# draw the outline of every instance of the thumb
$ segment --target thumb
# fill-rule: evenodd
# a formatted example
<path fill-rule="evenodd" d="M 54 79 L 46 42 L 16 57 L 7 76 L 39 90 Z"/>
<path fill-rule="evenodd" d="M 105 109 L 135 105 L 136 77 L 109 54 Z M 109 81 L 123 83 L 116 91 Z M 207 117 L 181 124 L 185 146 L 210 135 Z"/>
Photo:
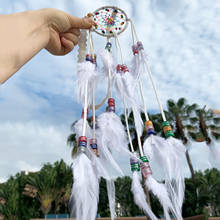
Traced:
<path fill-rule="evenodd" d="M 71 25 L 73 28 L 86 29 L 90 29 L 92 26 L 93 25 L 95 24 L 92 18 L 79 18 L 74 16 L 70 16 L 70 21 Z"/>

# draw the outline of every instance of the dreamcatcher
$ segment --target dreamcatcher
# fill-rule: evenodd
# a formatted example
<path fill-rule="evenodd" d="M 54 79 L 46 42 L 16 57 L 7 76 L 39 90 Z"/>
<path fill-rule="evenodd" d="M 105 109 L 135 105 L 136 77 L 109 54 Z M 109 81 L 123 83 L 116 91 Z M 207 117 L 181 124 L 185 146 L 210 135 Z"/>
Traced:
<path fill-rule="evenodd" d="M 176 139 L 169 124 L 166 119 L 153 78 L 148 65 L 143 45 L 138 39 L 133 22 L 129 19 L 124 11 L 116 7 L 107 6 L 96 10 L 94 13 L 89 13 L 87 17 L 93 17 L 96 24 L 93 29 L 88 32 L 82 29 L 79 42 L 78 69 L 78 96 L 79 100 L 83 105 L 83 111 L 81 119 L 75 124 L 75 132 L 78 139 L 77 153 L 74 157 L 73 168 L 73 176 L 74 176 L 71 199 L 71 204 L 72 216 L 74 216 L 79 220 L 94 220 L 96 216 L 99 193 L 99 182 L 101 177 L 105 178 L 107 182 L 107 186 L 111 219 L 114 219 L 115 211 L 115 191 L 114 180 L 108 171 L 108 168 L 114 169 L 119 175 L 124 176 L 123 171 L 115 158 L 115 154 L 125 155 L 130 158 L 130 162 L 132 173 L 132 185 L 131 189 L 133 193 L 135 203 L 153 220 L 157 219 L 147 203 L 143 188 L 141 182 L 143 178 L 146 187 L 155 195 L 163 207 L 165 218 L 170 220 L 170 213 L 177 219 L 182 219 L 181 213 L 184 191 L 184 178 L 182 174 L 183 161 L 185 150 L 184 146 Z M 160 109 L 163 120 L 163 128 L 166 139 L 156 136 L 152 122 L 150 121 L 147 113 L 141 78 L 145 78 L 148 72 Z M 131 69 L 124 61 L 123 49 L 120 43 L 118 36 L 126 30 L 129 24 L 131 28 L 133 59 Z M 100 82 L 99 77 L 105 77 L 108 81 L 107 95 L 100 104 L 95 104 L 95 92 L 96 88 Z M 92 33 L 94 32 L 106 38 L 106 44 L 98 54 L 103 64 L 101 69 L 97 64 L 95 51 Z M 155 160 L 164 172 L 165 184 L 157 182 L 153 177 L 151 168 L 149 164 L 149 160 Z M 134 118 L 134 126 L 136 133 L 138 144 L 138 152 L 135 152 L 132 142 L 132 138 L 129 130 L 128 115 L 132 111 Z M 119 116 L 115 112 L 116 104 L 112 90 L 115 89 L 117 95 L 123 104 L 126 128 L 123 125 Z M 143 145 L 141 138 L 144 127 L 141 116 L 142 111 L 145 116 L 145 125 L 147 133 L 147 137 Z M 107 101 L 108 104 L 105 112 L 96 117 L 95 111 Z M 87 120 L 90 108 L 92 111 L 92 126 L 90 126 Z M 113 58 L 112 45 L 114 41 L 116 53 L 120 59 Z M 128 147 L 129 143 L 131 152 Z"/>

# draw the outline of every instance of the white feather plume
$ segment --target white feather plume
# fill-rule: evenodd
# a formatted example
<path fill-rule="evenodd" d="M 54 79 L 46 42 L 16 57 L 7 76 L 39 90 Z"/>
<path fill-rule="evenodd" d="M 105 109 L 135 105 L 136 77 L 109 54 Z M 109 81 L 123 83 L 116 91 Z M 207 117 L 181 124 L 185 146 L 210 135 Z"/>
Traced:
<path fill-rule="evenodd" d="M 94 220 L 96 217 L 98 200 L 99 198 L 99 182 L 97 177 L 95 173 L 91 162 L 87 156 L 83 153 L 81 153 L 74 158 L 73 165 L 73 184 L 71 196 L 70 200 L 72 205 L 71 210 L 71 216 L 75 216 L 77 220 Z"/>
<path fill-rule="evenodd" d="M 168 193 L 164 184 L 159 183 L 151 176 L 153 175 L 148 175 L 148 176 L 145 181 L 145 183 L 149 190 L 157 197 L 161 204 L 163 208 L 166 220 L 168 220 L 170 219 L 169 212 L 170 210 L 174 215 L 175 213 L 175 211 L 170 199 Z"/>
<path fill-rule="evenodd" d="M 74 133 L 75 133 L 77 138 L 78 138 L 82 135 L 83 125 L 83 118 L 80 119 L 75 123 L 74 128 Z M 87 138 L 91 138 L 92 136 L 92 130 L 89 125 L 87 121 L 86 122 L 86 136 Z"/>
<path fill-rule="evenodd" d="M 78 63 L 77 66 L 78 85 L 78 100 L 83 103 L 84 103 L 85 97 L 85 89 L 86 83 L 84 82 L 88 81 L 88 104 L 91 104 L 92 89 L 94 85 L 94 81 L 97 81 L 98 77 L 98 74 L 96 69 L 96 65 L 88 61 L 83 61 L 85 62 Z"/>
<path fill-rule="evenodd" d="M 152 211 L 146 201 L 146 199 L 144 191 L 142 187 L 141 180 L 141 176 L 140 178 L 139 172 L 135 171 L 133 172 L 132 181 L 131 190 L 133 194 L 136 205 L 138 205 L 138 207 L 144 211 L 144 213 L 148 215 L 151 219 L 152 220 L 157 220 L 157 218 Z"/>
<path fill-rule="evenodd" d="M 127 135 L 125 131 L 125 129 L 121 122 L 120 118 L 113 112 L 105 112 L 100 115 L 97 120 L 98 125 L 99 129 L 99 135 L 100 145 L 103 146 L 107 146 L 110 151 L 115 151 L 121 154 L 122 154 L 133 157 L 134 155 L 129 151 L 128 146 L 128 140 Z"/>
<path fill-rule="evenodd" d="M 99 54 L 103 63 L 103 68 L 104 72 L 108 77 L 108 72 L 110 69 L 113 73 L 115 71 L 114 64 L 113 57 L 111 53 L 105 49 L 103 49 L 99 51 Z"/>
<path fill-rule="evenodd" d="M 106 182 L 107 186 L 107 190 L 109 203 L 110 212 L 111 216 L 111 220 L 114 220 L 115 214 L 115 185 L 114 180 L 110 179 L 112 180 L 107 180 Z"/>
<path fill-rule="evenodd" d="M 166 140 L 157 136 L 151 135 L 144 141 L 144 152 L 152 163 L 153 163 L 155 168 L 154 172 L 162 172 L 162 174 L 165 178 L 165 185 L 167 189 L 169 195 L 174 208 L 175 215 L 178 219 L 182 219 L 181 213 L 183 200 L 184 196 L 184 189 L 185 189 L 183 172 L 183 166 L 184 164 L 182 159 L 177 159 L 176 151 L 173 147 L 168 144 Z M 183 157 L 185 156 L 183 152 Z"/>

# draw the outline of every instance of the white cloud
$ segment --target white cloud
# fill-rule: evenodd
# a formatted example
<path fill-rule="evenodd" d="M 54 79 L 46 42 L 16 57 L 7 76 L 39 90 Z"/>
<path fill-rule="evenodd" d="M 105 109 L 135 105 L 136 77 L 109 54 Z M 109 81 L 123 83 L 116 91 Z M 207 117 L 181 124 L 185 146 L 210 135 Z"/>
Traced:
<path fill-rule="evenodd" d="M 45 126 L 42 125 L 37 122 L 29 121 L 31 122 L 15 123 L 9 122 L 1 123 L 0 128 L 0 152 L 1 150 L 0 158 L 0 176 L 4 179 L 13 174 L 22 170 L 27 171 L 34 171 L 39 170 L 41 166 L 45 163 L 50 162 L 54 162 L 63 158 L 68 164 L 71 160 L 70 151 L 71 150 L 66 144 L 66 139 L 69 133 L 69 131 L 64 127 L 56 127 L 51 125 Z"/>

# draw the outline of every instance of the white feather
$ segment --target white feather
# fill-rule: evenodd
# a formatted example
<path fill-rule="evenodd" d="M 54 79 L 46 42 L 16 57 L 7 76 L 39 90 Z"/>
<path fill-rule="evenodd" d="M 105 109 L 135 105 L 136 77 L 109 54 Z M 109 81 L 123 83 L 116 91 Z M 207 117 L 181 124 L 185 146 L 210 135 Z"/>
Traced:
<path fill-rule="evenodd" d="M 74 128 L 74 133 L 75 133 L 77 138 L 78 138 L 82 135 L 83 123 L 83 118 L 80 119 L 75 123 Z M 91 138 L 92 136 L 92 130 L 89 125 L 87 121 L 86 122 L 86 136 L 87 138 Z"/>
<path fill-rule="evenodd" d="M 115 71 L 113 58 L 112 54 L 105 49 L 103 49 L 99 51 L 99 54 L 103 63 L 104 74 L 105 73 L 108 77 L 108 72 L 110 69 L 113 73 Z"/>
<path fill-rule="evenodd" d="M 141 178 L 139 174 L 139 172 L 135 171 L 133 172 L 132 181 L 131 190 L 133 194 L 136 205 L 138 205 L 138 207 L 144 211 L 144 213 L 148 215 L 151 219 L 152 220 L 157 220 L 157 218 L 152 211 L 146 201 L 146 199 L 144 191 L 141 184 Z"/>
<path fill-rule="evenodd" d="M 160 172 L 163 177 L 164 175 L 165 181 L 165 185 L 167 189 L 169 195 L 175 211 L 175 215 L 178 219 L 182 219 L 181 213 L 183 200 L 184 196 L 184 188 L 185 190 L 183 171 L 183 166 L 184 164 L 182 159 L 178 161 L 176 153 L 176 149 L 168 144 L 166 140 L 157 136 L 151 135 L 144 141 L 144 152 L 152 163 L 154 164 L 154 172 L 156 173 Z M 183 157 L 184 159 L 184 152 Z"/>
<path fill-rule="evenodd" d="M 83 153 L 81 153 L 74 159 L 73 164 L 73 185 L 72 189 L 71 198 L 70 199 L 72 204 L 71 211 L 71 216 L 75 216 L 77 220 L 95 220 L 97 211 L 97 207 L 99 196 L 99 184 L 98 179 L 95 173 L 91 162 L 87 156 Z"/>
<path fill-rule="evenodd" d="M 78 85 L 78 100 L 83 103 L 84 103 L 85 91 L 86 91 L 85 89 L 86 83 L 84 82 L 88 81 L 88 104 L 91 104 L 92 89 L 94 85 L 94 81 L 97 81 L 98 77 L 97 71 L 96 69 L 96 65 L 88 61 L 83 61 L 85 62 L 78 63 L 77 66 Z"/>
<path fill-rule="evenodd" d="M 140 108 L 137 107 L 137 105 L 133 105 L 132 109 L 135 123 L 136 130 L 139 136 L 141 137 L 143 132 L 143 128 L 144 124 L 143 126 L 143 121 L 141 117 L 141 113 Z"/>
<path fill-rule="evenodd" d="M 172 204 L 165 186 L 164 185 L 164 184 L 159 183 L 151 176 L 153 175 L 148 175 L 148 176 L 145 181 L 145 183 L 149 190 L 157 197 L 161 204 L 163 208 L 165 216 L 166 219 L 168 220 L 170 219 L 169 212 L 170 210 L 174 215 L 175 213 L 175 212 Z"/>
<path fill-rule="evenodd" d="M 88 146 L 87 149 L 88 151 L 87 152 L 88 156 L 90 159 L 98 178 L 99 180 L 102 177 L 106 179 L 106 180 L 110 180 L 111 179 L 110 175 L 109 175 L 106 167 L 106 163 L 102 162 L 104 161 L 100 159 L 102 158 L 96 156 L 92 150 L 90 146 Z"/>
<path fill-rule="evenodd" d="M 106 182 L 107 186 L 107 190 L 109 203 L 110 212 L 111 216 L 111 220 L 114 220 L 115 214 L 115 185 L 114 180 L 107 180 Z"/>
<path fill-rule="evenodd" d="M 105 112 L 100 115 L 97 120 L 98 125 L 99 129 L 99 134 L 100 144 L 101 146 L 105 146 L 111 151 L 115 151 L 119 153 L 124 155 L 133 157 L 134 155 L 129 151 L 128 146 L 128 140 L 127 135 L 125 131 L 125 129 L 121 122 L 120 118 L 115 113 L 111 112 Z"/>

